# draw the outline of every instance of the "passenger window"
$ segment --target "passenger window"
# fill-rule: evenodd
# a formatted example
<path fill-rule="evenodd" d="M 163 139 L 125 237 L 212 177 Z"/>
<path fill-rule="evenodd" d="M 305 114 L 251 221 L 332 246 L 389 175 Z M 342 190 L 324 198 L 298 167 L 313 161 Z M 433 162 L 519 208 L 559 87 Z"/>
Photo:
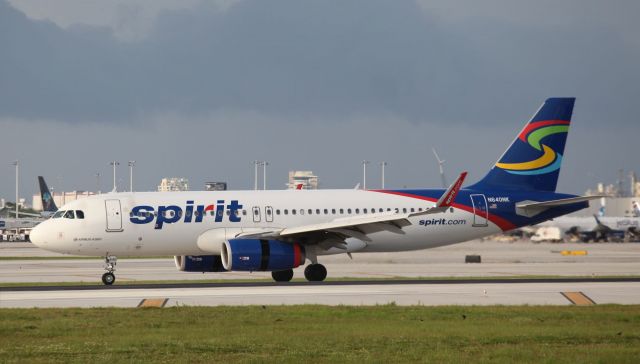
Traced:
<path fill-rule="evenodd" d="M 422 208 L 418 208 L 418 211 L 421 212 L 424 210 Z"/>
<path fill-rule="evenodd" d="M 410 210 L 412 213 L 416 211 L 414 210 L 416 209 L 412 208 Z"/>
<path fill-rule="evenodd" d="M 336 214 L 336 209 L 332 209 L 331 212 L 332 214 Z"/>
<path fill-rule="evenodd" d="M 368 211 L 365 207 L 363 210 L 364 215 L 365 213 L 366 215 Z"/>
<path fill-rule="evenodd" d="M 65 213 L 64 218 L 70 219 L 74 219 L 75 217 L 73 210 L 69 210 Z"/>
<path fill-rule="evenodd" d="M 381 213 L 385 211 L 384 210 L 383 208 L 379 208 L 379 212 Z"/>
<path fill-rule="evenodd" d="M 300 215 L 304 215 L 304 209 L 300 209 Z"/>
<path fill-rule="evenodd" d="M 294 209 L 292 209 L 292 215 L 296 215 L 296 210 Z"/>
<path fill-rule="evenodd" d="M 313 212 L 313 210 L 312 209 L 308 209 L 307 212 L 310 216 Z"/>
<path fill-rule="evenodd" d="M 276 210 L 276 215 L 280 215 L 280 213 L 281 213 L 279 209 Z"/>
<path fill-rule="evenodd" d="M 344 214 L 344 209 L 341 209 L 339 210 L 340 214 Z"/>
<path fill-rule="evenodd" d="M 316 209 L 316 214 L 320 214 L 320 209 Z"/>
<path fill-rule="evenodd" d="M 267 215 L 270 216 L 272 215 L 272 210 L 270 209 L 266 209 Z"/>
<path fill-rule="evenodd" d="M 76 210 L 76 217 L 79 219 L 84 219 L 84 215 L 83 211 L 79 210 Z"/>
<path fill-rule="evenodd" d="M 403 213 L 407 213 L 407 208 L 403 208 Z"/>
<path fill-rule="evenodd" d="M 326 216 L 328 213 L 328 209 L 324 209 L 323 211 Z"/>
<path fill-rule="evenodd" d="M 357 207 L 355 210 L 356 215 L 357 214 L 359 214 L 359 210 Z"/>
<path fill-rule="evenodd" d="M 288 215 L 288 209 L 284 209 L 284 214 L 287 215 Z"/>
<path fill-rule="evenodd" d="M 242 210 L 242 215 L 245 216 L 247 215 L 247 211 L 246 210 Z"/>
<path fill-rule="evenodd" d="M 352 211 L 349 207 L 349 209 L 347 209 L 347 213 L 350 214 L 352 213 Z"/>
<path fill-rule="evenodd" d="M 395 212 L 398 213 L 399 213 L 399 208 L 395 208 Z"/>

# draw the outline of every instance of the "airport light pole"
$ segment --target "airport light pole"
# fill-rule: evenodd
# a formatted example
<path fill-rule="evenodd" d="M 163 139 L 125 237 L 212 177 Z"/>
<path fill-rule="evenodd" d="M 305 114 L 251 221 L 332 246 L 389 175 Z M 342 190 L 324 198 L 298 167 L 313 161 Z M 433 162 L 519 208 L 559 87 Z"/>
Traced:
<path fill-rule="evenodd" d="M 254 190 L 257 190 L 258 188 L 258 167 L 260 163 L 260 161 L 256 160 L 253 161 L 254 167 Z"/>
<path fill-rule="evenodd" d="M 266 190 L 266 169 L 269 164 L 267 161 L 262 161 L 263 173 L 263 190 Z"/>
<path fill-rule="evenodd" d="M 383 161 L 380 163 L 381 167 L 381 188 L 384 189 L 385 187 L 385 167 L 389 164 L 385 161 Z"/>
<path fill-rule="evenodd" d="M 135 165 L 136 161 L 129 161 L 128 163 L 130 171 L 130 192 L 133 192 L 133 168 Z"/>
<path fill-rule="evenodd" d="M 111 192 L 117 192 L 116 177 L 116 166 L 119 165 L 119 162 L 115 161 L 110 162 L 110 164 L 113 168 L 113 191 Z"/>
<path fill-rule="evenodd" d="M 366 167 L 370 162 L 366 160 L 364 160 L 362 161 L 363 167 L 363 190 L 366 190 Z"/>
<path fill-rule="evenodd" d="M 15 178 L 16 182 L 15 189 L 16 193 L 15 202 L 15 216 L 17 220 L 19 217 L 19 209 L 18 205 L 19 199 L 19 161 L 16 160 L 11 164 L 15 166 Z"/>

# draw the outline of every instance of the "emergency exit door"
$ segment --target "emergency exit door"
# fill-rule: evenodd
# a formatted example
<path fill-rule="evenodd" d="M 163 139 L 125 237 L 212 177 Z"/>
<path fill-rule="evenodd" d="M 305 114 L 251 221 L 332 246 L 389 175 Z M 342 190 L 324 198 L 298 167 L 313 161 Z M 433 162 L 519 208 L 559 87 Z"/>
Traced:
<path fill-rule="evenodd" d="M 120 201 L 115 199 L 110 200 L 105 200 L 106 218 L 106 231 L 111 232 L 122 231 L 122 218 Z"/>

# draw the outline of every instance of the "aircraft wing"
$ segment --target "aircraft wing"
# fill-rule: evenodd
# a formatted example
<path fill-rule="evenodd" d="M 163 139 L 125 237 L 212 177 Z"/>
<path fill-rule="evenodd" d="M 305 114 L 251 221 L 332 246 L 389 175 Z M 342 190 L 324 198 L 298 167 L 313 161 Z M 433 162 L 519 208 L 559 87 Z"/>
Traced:
<path fill-rule="evenodd" d="M 436 203 L 435 206 L 424 211 L 411 213 L 402 213 L 390 212 L 379 214 L 341 218 L 324 223 L 313 224 L 284 228 L 280 230 L 242 234 L 237 237 L 271 238 L 277 239 L 296 238 L 311 238 L 311 243 L 317 243 L 326 240 L 342 242 L 345 238 L 352 237 L 366 242 L 371 240 L 366 234 L 382 231 L 387 231 L 399 234 L 404 234 L 403 227 L 411 225 L 409 218 L 419 216 L 443 212 L 450 207 L 459 191 L 468 172 L 463 172 L 454 183 L 450 186 Z"/>

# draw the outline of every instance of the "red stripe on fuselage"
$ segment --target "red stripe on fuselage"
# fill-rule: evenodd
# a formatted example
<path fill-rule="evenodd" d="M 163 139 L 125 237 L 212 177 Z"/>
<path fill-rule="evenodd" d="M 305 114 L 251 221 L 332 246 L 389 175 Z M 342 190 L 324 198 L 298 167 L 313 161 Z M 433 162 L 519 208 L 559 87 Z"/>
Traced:
<path fill-rule="evenodd" d="M 493 223 L 499 227 L 504 231 L 515 229 L 516 225 L 505 219 L 501 217 L 488 213 L 488 219 Z M 370 190 L 370 191 L 390 194 L 433 202 L 437 202 L 437 199 L 429 197 L 394 191 L 386 190 Z M 451 204 L 452 207 L 461 209 L 481 217 L 484 217 L 484 215 L 480 213 L 474 211 L 473 207 L 458 203 Z"/>
<path fill-rule="evenodd" d="M 521 132 L 518 137 L 521 140 L 526 143 L 527 141 L 527 136 L 531 131 L 545 126 L 552 125 L 569 125 L 571 121 L 555 120 L 549 120 L 545 121 L 540 121 L 531 123 L 526 126 Z"/>

